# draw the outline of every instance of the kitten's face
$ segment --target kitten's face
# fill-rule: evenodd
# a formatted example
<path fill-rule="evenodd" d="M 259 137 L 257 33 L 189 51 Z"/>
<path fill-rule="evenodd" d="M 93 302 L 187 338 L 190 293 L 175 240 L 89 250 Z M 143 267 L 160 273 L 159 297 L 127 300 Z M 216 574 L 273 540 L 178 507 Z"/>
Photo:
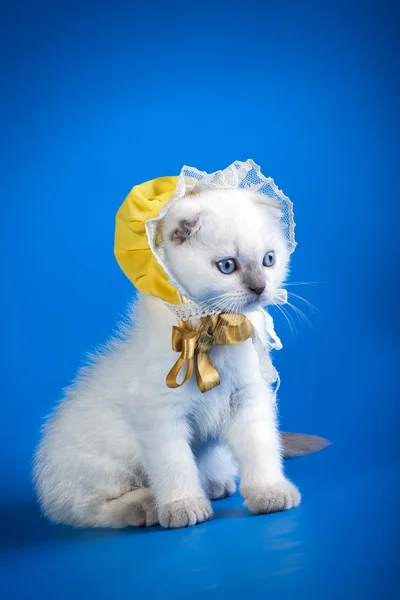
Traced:
<path fill-rule="evenodd" d="M 278 290 L 286 277 L 289 257 L 287 247 L 278 222 L 279 213 L 277 209 L 267 204 L 268 199 L 245 190 L 234 189 L 230 190 L 211 190 L 183 198 L 172 207 L 165 217 L 163 233 L 168 266 L 172 274 L 186 291 L 189 298 L 218 312 L 246 312 L 276 301 Z"/>

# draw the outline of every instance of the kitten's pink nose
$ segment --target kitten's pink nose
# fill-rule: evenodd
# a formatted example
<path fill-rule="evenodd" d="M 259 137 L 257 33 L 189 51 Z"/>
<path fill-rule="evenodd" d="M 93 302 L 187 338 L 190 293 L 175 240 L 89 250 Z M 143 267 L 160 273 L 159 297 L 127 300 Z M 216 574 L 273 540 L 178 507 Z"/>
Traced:
<path fill-rule="evenodd" d="M 249 289 L 253 292 L 259 296 L 260 295 L 264 292 L 266 286 L 264 285 L 260 286 L 252 287 L 249 286 Z"/>

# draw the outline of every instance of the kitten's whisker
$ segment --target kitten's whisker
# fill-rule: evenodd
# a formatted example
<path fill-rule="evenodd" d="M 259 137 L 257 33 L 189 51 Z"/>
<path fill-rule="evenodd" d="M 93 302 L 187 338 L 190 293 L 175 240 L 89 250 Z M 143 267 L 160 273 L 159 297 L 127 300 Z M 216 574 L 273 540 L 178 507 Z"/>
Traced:
<path fill-rule="evenodd" d="M 227 296 L 231 296 L 231 294 L 230 292 L 226 292 L 226 293 L 219 294 L 215 296 L 209 298 L 205 298 L 207 299 L 202 302 L 205 304 L 206 304 L 211 301 L 221 299 Z"/>
<path fill-rule="evenodd" d="M 286 282 L 284 285 L 284 287 L 292 286 L 305 285 L 310 285 L 312 286 L 320 284 L 320 282 Z"/>
<path fill-rule="evenodd" d="M 300 320 L 302 320 L 306 323 L 312 328 L 314 328 L 314 327 L 311 321 L 307 316 L 307 315 L 297 307 L 289 302 L 287 302 L 287 305 L 291 307 L 295 312 Z"/>
<path fill-rule="evenodd" d="M 288 324 L 290 332 L 291 332 L 292 340 L 294 341 L 297 336 L 297 332 L 294 324 L 290 316 L 284 309 L 282 305 L 278 304 L 272 304 L 271 306 L 275 306 L 285 319 Z"/>
<path fill-rule="evenodd" d="M 223 300 L 227 299 L 232 296 L 230 292 L 225 292 L 227 293 L 220 294 L 210 298 L 208 298 L 202 302 L 198 303 L 200 307 L 206 310 L 210 309 L 215 310 L 219 310 L 220 306 L 217 306 L 219 300 Z"/>
<path fill-rule="evenodd" d="M 291 296 L 305 303 L 312 311 L 320 313 L 319 309 L 313 304 L 306 299 L 299 295 L 292 292 L 288 292 L 288 296 Z"/>

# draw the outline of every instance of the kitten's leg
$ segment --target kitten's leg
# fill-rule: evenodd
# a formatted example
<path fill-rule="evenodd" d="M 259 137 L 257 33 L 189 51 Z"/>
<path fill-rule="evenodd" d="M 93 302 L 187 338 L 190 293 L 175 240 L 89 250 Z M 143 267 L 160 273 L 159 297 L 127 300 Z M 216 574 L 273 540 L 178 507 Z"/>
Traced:
<path fill-rule="evenodd" d="M 96 511 L 95 526 L 117 528 L 131 526 L 141 527 L 154 525 L 158 523 L 156 504 L 154 496 L 149 488 L 137 488 L 118 497 L 103 503 Z"/>
<path fill-rule="evenodd" d="M 174 528 L 188 526 L 208 520 L 212 514 L 211 504 L 204 494 L 201 484 L 198 470 L 195 459 L 189 444 L 189 429 L 184 418 L 170 419 L 164 412 L 161 419 L 153 419 L 153 431 L 142 437 L 141 442 L 146 471 L 150 481 L 151 488 L 156 496 L 159 522 L 164 527 Z M 147 423 L 152 421 L 147 419 Z"/>
<path fill-rule="evenodd" d="M 208 497 L 212 500 L 218 500 L 232 495 L 236 489 L 235 479 L 237 475 L 237 466 L 229 449 L 222 443 L 214 443 L 203 449 L 199 455 L 198 462 L 202 483 Z"/>
<path fill-rule="evenodd" d="M 276 426 L 274 404 L 271 390 L 267 393 L 265 384 L 261 382 L 246 386 L 236 393 L 234 398 L 236 409 L 227 432 L 227 439 L 233 451 L 239 462 L 241 475 L 240 491 L 245 500 L 246 505 L 253 513 L 266 513 L 284 510 L 296 507 L 300 501 L 300 494 L 296 487 L 284 477 L 283 472 L 279 438 Z"/>

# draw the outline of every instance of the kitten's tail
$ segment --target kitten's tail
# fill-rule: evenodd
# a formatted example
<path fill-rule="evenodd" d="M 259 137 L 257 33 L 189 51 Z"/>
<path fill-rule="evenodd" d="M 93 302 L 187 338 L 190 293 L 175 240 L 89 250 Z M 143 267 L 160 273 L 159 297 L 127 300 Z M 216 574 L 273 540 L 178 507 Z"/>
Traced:
<path fill-rule="evenodd" d="M 283 458 L 292 458 L 304 456 L 322 450 L 332 443 L 328 440 L 319 436 L 294 433 L 282 432 L 281 436 L 283 451 Z"/>

